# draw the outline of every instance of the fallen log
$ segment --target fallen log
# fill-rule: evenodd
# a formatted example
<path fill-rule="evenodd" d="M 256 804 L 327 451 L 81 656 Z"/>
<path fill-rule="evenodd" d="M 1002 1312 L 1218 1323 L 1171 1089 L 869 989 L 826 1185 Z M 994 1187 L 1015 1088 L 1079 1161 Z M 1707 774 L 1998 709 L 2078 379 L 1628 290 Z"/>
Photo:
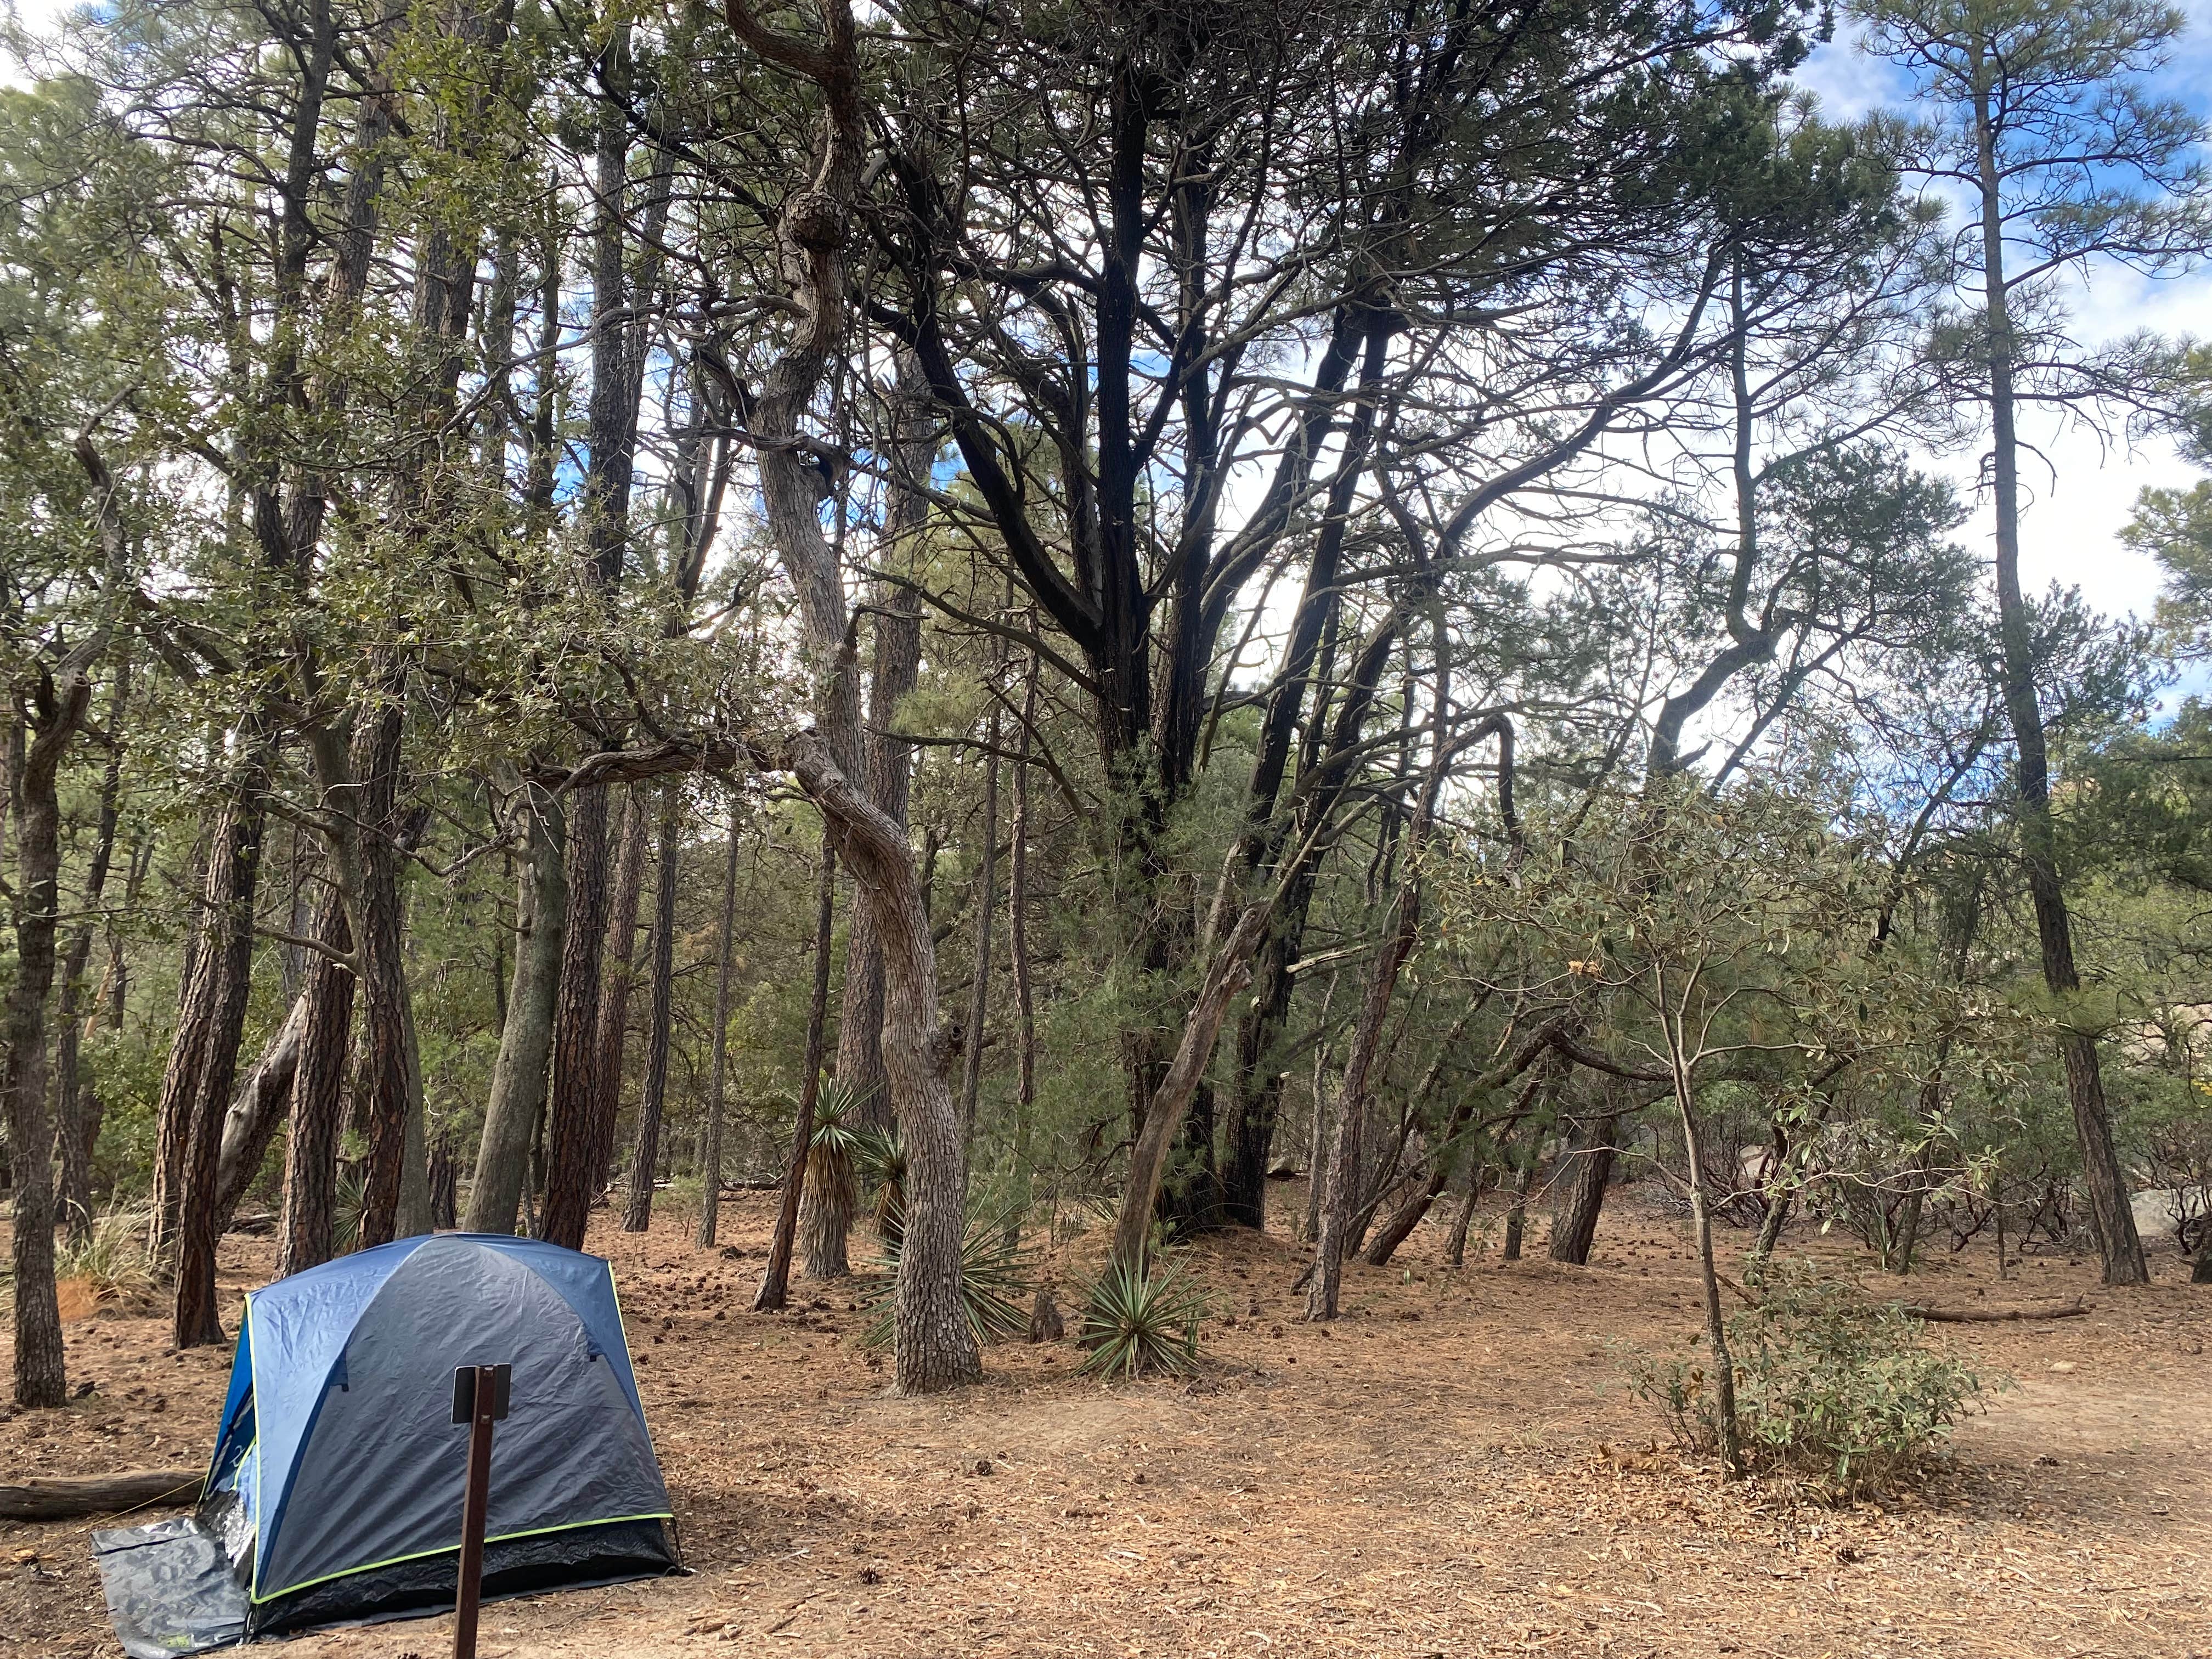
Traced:
<path fill-rule="evenodd" d="M 139 1470 L 105 1475 L 36 1478 L 0 1485 L 0 1518 L 20 1520 L 58 1520 L 92 1514 L 130 1510 L 156 1504 L 181 1508 L 196 1501 L 205 1474 L 204 1468 Z"/>
<path fill-rule="evenodd" d="M 1945 1309 L 1925 1305 L 1902 1304 L 1903 1311 L 1911 1316 L 1929 1322 L 1961 1323 L 2046 1320 L 2087 1315 L 2093 1310 L 2088 1304 L 2077 1300 L 2019 1307 L 1982 1309 Z"/>

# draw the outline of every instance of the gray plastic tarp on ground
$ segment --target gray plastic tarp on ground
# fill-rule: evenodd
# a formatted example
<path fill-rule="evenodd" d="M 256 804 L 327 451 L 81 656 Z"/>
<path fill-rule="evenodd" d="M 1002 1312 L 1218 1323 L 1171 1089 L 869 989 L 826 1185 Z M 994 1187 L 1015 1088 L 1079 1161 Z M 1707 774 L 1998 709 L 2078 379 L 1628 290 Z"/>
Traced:
<path fill-rule="evenodd" d="M 244 1634 L 249 1603 L 219 1535 L 194 1516 L 184 1516 L 133 1528 L 95 1532 L 90 1540 L 113 1627 L 131 1659 L 165 1659 L 237 1643 Z"/>

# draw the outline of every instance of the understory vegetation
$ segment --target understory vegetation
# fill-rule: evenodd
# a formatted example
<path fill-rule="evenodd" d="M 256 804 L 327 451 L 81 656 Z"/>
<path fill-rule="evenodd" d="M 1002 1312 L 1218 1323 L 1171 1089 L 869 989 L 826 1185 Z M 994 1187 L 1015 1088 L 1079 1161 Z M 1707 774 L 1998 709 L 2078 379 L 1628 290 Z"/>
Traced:
<path fill-rule="evenodd" d="M 1909 1484 L 1942 1451 L 1950 1427 L 2004 1379 L 1984 1379 L 1962 1360 L 1926 1342 L 1923 1326 L 1894 1301 L 1877 1302 L 1806 1261 L 1777 1261 L 1757 1280 L 1759 1300 L 1728 1322 L 1742 1457 L 1749 1472 L 1796 1476 L 1834 1499 L 1852 1498 Z M 1656 1413 L 1676 1447 L 1707 1457 L 1720 1450 L 1725 1433 L 1706 1358 L 1637 1352 L 1625 1361 L 1630 1388 Z"/>
<path fill-rule="evenodd" d="M 0 94 L 0 1081 L 10 1176 L 14 1399 L 43 1409 L 69 1398 L 60 1285 L 163 1300 L 180 1350 L 225 1340 L 216 1258 L 231 1230 L 266 1232 L 283 1273 L 440 1226 L 585 1245 L 676 1205 L 703 1254 L 733 1192 L 776 1194 L 757 1310 L 859 1277 L 890 1387 L 916 1395 L 975 1382 L 996 1344 L 1058 1327 L 1030 1250 L 1085 1235 L 1066 1323 L 1097 1377 L 1189 1372 L 1207 1309 L 1177 1252 L 1232 1227 L 1295 1233 L 1304 1319 L 1322 1326 L 1422 1228 L 1500 1254 L 1584 1267 L 1621 1183 L 1680 1207 L 1698 1262 L 1699 1349 L 1634 1362 L 1634 1384 L 1689 1450 L 1849 1494 L 1912 1480 L 1990 1388 L 1875 1290 L 1946 1254 L 2092 1260 L 2115 1297 L 2165 1274 L 2212 1283 L 2212 347 L 2113 320 L 2212 258 L 2212 184 L 2181 13 L 2135 0 L 1718 0 L 1682 7 L 1518 0 L 665 3 L 119 0 L 7 36 L 20 73 Z M 2092 456 L 2154 458 L 2167 479 L 2089 546 L 2039 527 L 2046 485 L 2093 490 Z M 1816 1230 L 1863 1247 L 1858 1280 L 1792 1261 Z M 1840 65 L 1887 89 L 1870 113 L 1820 102 Z M 1271 1178 L 1308 1176 L 1303 1214 L 1268 1213 Z"/>

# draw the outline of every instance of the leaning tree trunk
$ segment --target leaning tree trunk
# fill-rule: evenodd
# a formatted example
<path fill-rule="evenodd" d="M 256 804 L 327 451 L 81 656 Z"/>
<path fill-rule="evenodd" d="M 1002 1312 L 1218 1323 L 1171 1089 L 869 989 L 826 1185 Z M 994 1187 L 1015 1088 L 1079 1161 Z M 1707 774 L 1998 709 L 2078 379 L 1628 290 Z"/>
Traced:
<path fill-rule="evenodd" d="M 934 944 L 907 838 L 890 820 L 860 797 L 837 770 L 819 739 L 809 733 L 787 742 L 782 756 L 831 824 L 840 860 L 852 872 L 861 902 L 872 907 L 885 963 L 884 1062 L 906 1158 L 904 1225 L 894 1306 L 896 1387 L 905 1395 L 934 1391 L 973 1380 L 981 1372 L 980 1357 L 963 1296 L 965 1169 L 957 1107 L 946 1076 L 940 1036 Z"/>
<path fill-rule="evenodd" d="M 1342 1267 L 1351 1232 L 1360 1170 L 1362 1125 L 1366 1114 L 1368 1084 L 1380 1047 L 1400 969 L 1413 948 L 1418 933 L 1421 904 L 1419 875 L 1412 860 L 1418 856 L 1426 812 L 1425 807 L 1412 839 L 1408 866 L 1394 902 L 1391 926 L 1372 970 L 1340 1085 L 1338 1120 L 1321 1207 L 1315 1272 L 1308 1285 L 1306 1319 L 1320 1322 L 1336 1318 Z"/>
<path fill-rule="evenodd" d="M 1468 1237 L 1481 1191 L 1483 1170 L 1479 1166 L 1468 1171 L 1467 1189 L 1455 1214 L 1447 1237 L 1445 1256 L 1448 1264 L 1455 1267 L 1463 1266 Z"/>
<path fill-rule="evenodd" d="M 680 834 L 678 785 L 672 781 L 663 783 L 650 991 L 651 1005 L 647 1066 L 632 1157 L 629 1192 L 623 1223 L 624 1231 L 641 1233 L 648 1230 L 659 1155 L 672 1033 L 673 948 Z"/>
<path fill-rule="evenodd" d="M 527 824 L 527 859 L 517 881 L 517 953 L 464 1225 L 468 1231 L 510 1236 L 514 1231 L 529 1171 L 530 1158 L 545 1104 L 547 1066 L 553 1043 L 555 1000 L 560 982 L 568 901 L 564 817 L 561 801 L 540 785 L 526 785 L 520 809 Z"/>
<path fill-rule="evenodd" d="M 1552 1260 L 1579 1267 L 1588 1265 L 1606 1192 L 1611 1181 L 1619 1149 L 1614 1144 L 1622 1114 L 1615 1111 L 1597 1121 L 1574 1154 L 1576 1173 L 1565 1202 L 1553 1215 L 1548 1242 Z"/>
<path fill-rule="evenodd" d="M 1256 902 L 1244 908 L 1229 936 L 1215 948 L 1176 1052 L 1146 1109 L 1143 1127 L 1131 1152 L 1127 1183 L 1117 1217 L 1113 1250 L 1115 1261 L 1141 1271 L 1158 1197 L 1170 1158 L 1233 1000 L 1250 983 L 1250 961 L 1260 943 L 1270 907 Z"/>
<path fill-rule="evenodd" d="M 238 1048 L 246 1016 L 253 939 L 253 913 L 264 825 L 262 798 L 266 769 L 254 761 L 221 811 L 210 839 L 202 908 L 205 935 L 180 992 L 177 1027 L 159 1110 L 165 1129 L 172 1123 L 184 1149 L 174 1229 L 174 1343 L 179 1349 L 223 1341 L 216 1306 L 216 1259 L 220 1139 L 234 1079 Z"/>
<path fill-rule="evenodd" d="M 259 1172 L 276 1130 L 290 1114 L 301 1045 L 305 1032 L 307 1008 L 303 996 L 295 995 L 284 1021 L 238 1086 L 226 1114 L 218 1153 L 217 1231 L 228 1231 L 248 1189 Z"/>
<path fill-rule="evenodd" d="M 278 1275 L 301 1272 L 329 1260 L 333 1250 L 337 1154 L 343 1123 L 356 977 L 353 969 L 325 951 L 315 951 L 306 963 L 301 999 L 305 1009 L 300 1051 L 292 1084 L 292 1103 L 279 1236 Z M 326 885 L 317 901 L 313 936 L 331 951 L 349 956 L 352 944 L 342 894 Z"/>
<path fill-rule="evenodd" d="M 696 1240 L 700 1249 L 714 1248 L 718 1229 L 724 1133 L 726 1051 L 732 987 L 734 916 L 740 847 L 740 819 L 732 799 L 725 866 L 718 947 L 718 973 L 712 1042 L 708 1112 L 701 1150 L 701 1208 Z M 786 1264 L 789 1255 L 788 1229 L 783 1231 Z"/>

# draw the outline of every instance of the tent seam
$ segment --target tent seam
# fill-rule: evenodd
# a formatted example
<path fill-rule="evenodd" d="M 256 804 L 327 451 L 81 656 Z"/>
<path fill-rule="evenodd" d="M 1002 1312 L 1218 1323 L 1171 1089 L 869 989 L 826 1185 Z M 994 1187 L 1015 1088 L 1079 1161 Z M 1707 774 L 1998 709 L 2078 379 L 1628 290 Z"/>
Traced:
<path fill-rule="evenodd" d="M 249 1599 L 255 1606 L 264 1605 L 286 1595 L 342 1578 L 414 1561 L 459 1552 L 459 1543 L 356 1565 L 286 1586 L 266 1593 L 249 1592 Z M 486 1545 L 637 1521 L 675 1519 L 672 1510 L 594 1518 L 488 1536 Z"/>

